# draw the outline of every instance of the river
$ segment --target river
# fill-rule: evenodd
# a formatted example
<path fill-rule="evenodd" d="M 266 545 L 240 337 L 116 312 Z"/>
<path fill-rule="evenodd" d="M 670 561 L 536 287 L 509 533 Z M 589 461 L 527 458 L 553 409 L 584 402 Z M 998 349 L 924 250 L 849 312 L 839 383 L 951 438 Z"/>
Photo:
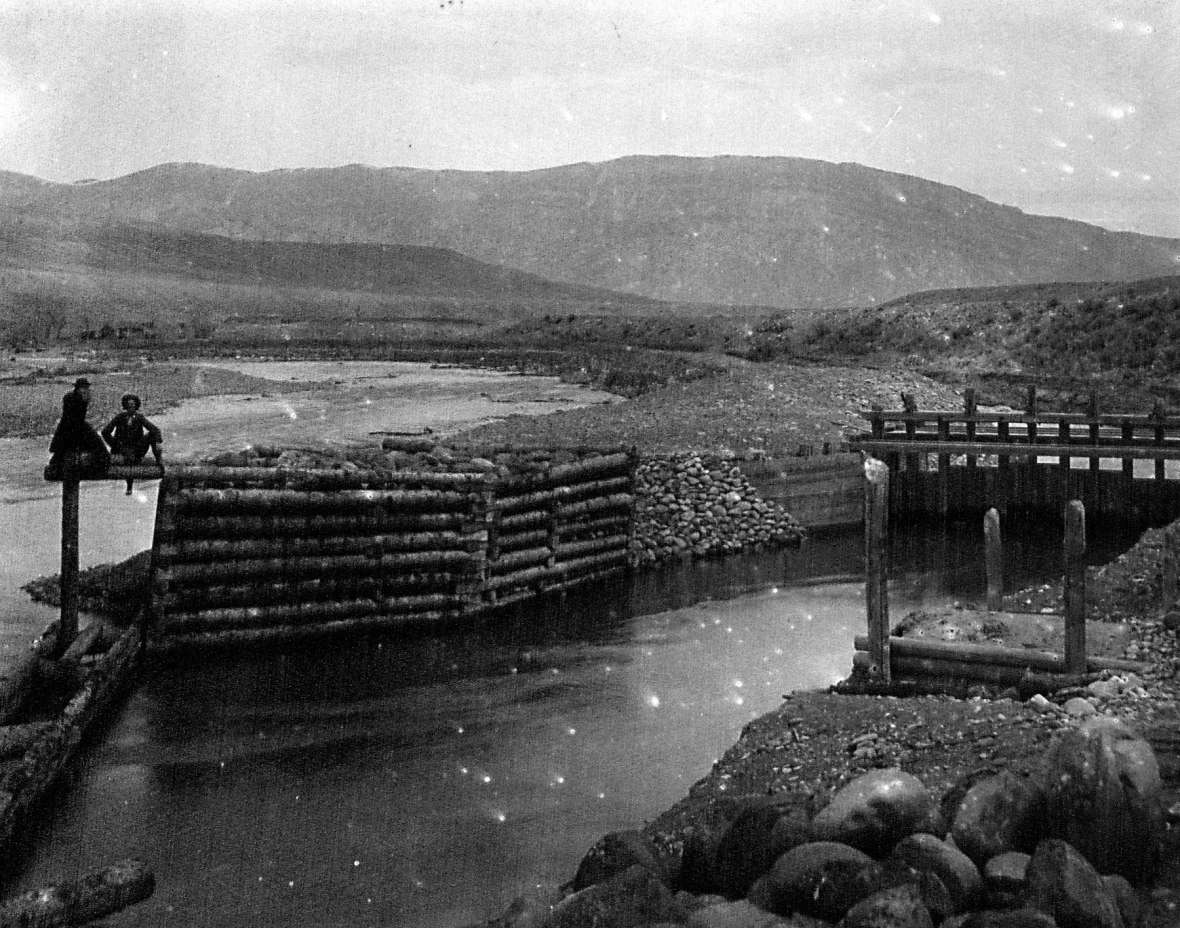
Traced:
<path fill-rule="evenodd" d="M 210 652 L 154 663 L 107 731 L 93 741 L 10 869 L 9 889 L 24 890 L 137 855 L 155 868 L 158 889 L 149 901 L 107 921 L 111 926 L 386 926 L 451 928 L 494 915 L 527 885 L 570 878 L 582 854 L 607 830 L 637 827 L 682 797 L 752 719 L 774 708 L 789 691 L 827 686 L 850 670 L 853 635 L 864 626 L 863 586 L 832 579 L 861 571 L 860 538 L 856 533 L 809 541 L 801 549 L 678 566 L 535 604 L 447 634 L 373 635 L 275 651 Z M 980 591 L 976 531 L 933 540 L 919 533 L 898 547 L 917 568 L 898 575 L 890 595 L 898 615 L 926 599 Z M 82 556 L 90 562 L 113 560 L 146 546 L 150 538 L 151 484 L 127 499 L 117 485 L 84 488 Z M 5 510 L 24 526 L 3 576 L 8 604 L 17 602 L 10 585 L 56 559 L 55 502 L 37 485 L 10 471 Z M 355 409 L 357 425 L 340 428 L 333 441 L 383 427 L 446 426 L 426 415 L 420 391 L 372 420 L 361 396 L 346 393 L 324 407 L 322 397 L 285 396 L 275 403 L 287 423 L 305 422 L 308 409 Z M 227 408 L 237 417 L 262 406 L 241 398 L 183 407 L 158 417 L 169 433 L 169 449 L 212 450 Z M 522 403 L 533 378 L 500 379 L 458 371 L 430 389 L 463 393 L 448 410 L 504 389 Z M 1052 544 L 1024 548 L 1015 566 L 1034 577 L 1054 568 Z M 534 384 L 551 406 L 603 399 L 549 381 Z M 23 604 L 13 638 L 28 637 L 51 613 Z M 261 416 L 237 423 L 280 441 L 284 423 Z M 43 442 L 28 454 L 43 464 Z"/>

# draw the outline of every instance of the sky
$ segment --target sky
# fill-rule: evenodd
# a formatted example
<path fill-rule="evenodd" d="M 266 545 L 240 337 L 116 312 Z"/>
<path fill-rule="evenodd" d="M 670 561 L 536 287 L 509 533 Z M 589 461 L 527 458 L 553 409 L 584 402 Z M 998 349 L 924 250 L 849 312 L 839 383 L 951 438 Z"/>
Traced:
<path fill-rule="evenodd" d="M 156 0 L 0 0 L 0 168 L 60 181 L 120 176 L 161 162 L 184 161 L 255 170 L 349 164 L 478 170 L 524 170 L 638 154 L 794 156 L 863 164 L 947 183 L 1030 212 L 1074 217 L 1113 228 L 1180 237 L 1180 0 L 462 0 Z"/>

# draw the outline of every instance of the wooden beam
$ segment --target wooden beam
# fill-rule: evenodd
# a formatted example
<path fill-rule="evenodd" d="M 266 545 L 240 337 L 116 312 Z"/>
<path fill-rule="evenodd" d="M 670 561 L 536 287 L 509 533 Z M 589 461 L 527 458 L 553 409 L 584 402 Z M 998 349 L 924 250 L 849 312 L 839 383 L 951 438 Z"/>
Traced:
<path fill-rule="evenodd" d="M 870 458 L 865 461 L 864 520 L 865 524 L 866 602 L 869 648 L 875 667 L 876 676 L 887 683 L 891 678 L 888 599 L 887 588 L 887 568 L 889 469 L 882 461 Z"/>
<path fill-rule="evenodd" d="M 888 644 L 894 656 L 901 656 L 1004 666 L 1056 672 L 1064 672 L 1064 657 L 1059 653 L 1026 648 L 1017 648 L 1000 645 L 968 642 L 951 642 L 932 639 L 891 636 Z M 1141 673 L 1149 668 L 1149 664 L 1117 658 L 1090 656 L 1087 660 L 1086 672 L 1105 670 Z M 868 636 L 855 636 L 854 648 L 868 652 L 870 643 Z"/>
<path fill-rule="evenodd" d="M 1084 505 L 1078 500 L 1072 500 L 1067 503 L 1065 521 L 1065 535 L 1063 544 L 1065 623 L 1065 670 L 1070 673 L 1083 673 L 1086 667 L 1085 584 L 1085 566 L 1086 534 Z"/>
<path fill-rule="evenodd" d="M 973 442 L 950 441 L 942 442 L 933 439 L 918 442 L 923 452 L 953 455 L 1009 455 L 1015 457 L 1097 457 L 1115 460 L 1128 458 L 1148 460 L 1160 459 L 1180 460 L 1180 444 L 1164 447 L 1141 445 L 1104 444 L 1098 445 L 1050 442 L 1032 444 L 1025 442 L 1003 442 L 978 439 Z M 857 450 L 875 455 L 890 453 L 914 453 L 915 443 L 901 439 L 883 439 L 853 438 L 851 445 Z"/>
<path fill-rule="evenodd" d="M 989 612 L 1001 611 L 1003 607 L 1003 556 L 1000 521 L 999 514 L 995 508 L 990 508 L 984 515 L 986 590 L 986 607 Z"/>

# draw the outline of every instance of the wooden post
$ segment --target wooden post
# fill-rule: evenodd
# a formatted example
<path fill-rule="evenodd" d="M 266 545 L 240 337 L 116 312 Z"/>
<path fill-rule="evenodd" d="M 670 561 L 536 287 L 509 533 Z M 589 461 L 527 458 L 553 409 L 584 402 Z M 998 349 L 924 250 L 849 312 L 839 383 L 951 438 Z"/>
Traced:
<path fill-rule="evenodd" d="M 975 418 L 977 409 L 976 404 L 976 394 L 974 388 L 967 388 L 964 392 L 964 411 L 966 419 L 966 440 L 973 443 L 976 438 L 976 425 Z M 966 460 L 967 467 L 972 468 L 977 465 L 977 456 L 968 453 Z"/>
<path fill-rule="evenodd" d="M 1164 535 L 1162 566 L 1161 610 L 1166 612 L 1174 607 L 1180 594 L 1180 523 L 1172 523 L 1166 529 Z"/>
<path fill-rule="evenodd" d="M 1039 415 L 1039 406 L 1037 396 L 1036 385 L 1029 385 L 1027 389 L 1026 402 L 1026 413 L 1033 418 Z"/>
<path fill-rule="evenodd" d="M 1065 669 L 1067 673 L 1084 673 L 1086 669 L 1085 582 L 1085 553 L 1086 549 L 1085 510 L 1080 500 L 1070 500 L 1066 509 L 1065 532 L 1063 548 L 1064 562 L 1065 650 Z"/>
<path fill-rule="evenodd" d="M 889 469 L 883 462 L 872 458 L 865 458 L 865 538 L 866 566 L 866 601 L 869 649 L 878 677 L 887 683 L 891 680 L 887 583 L 887 526 L 889 487 Z"/>
<path fill-rule="evenodd" d="M 870 419 L 872 436 L 877 439 L 882 439 L 884 436 L 884 416 L 883 407 L 875 403 L 871 408 Z"/>
<path fill-rule="evenodd" d="M 76 454 L 66 454 L 64 459 L 62 486 L 60 592 L 60 617 L 57 641 L 57 653 L 62 654 L 76 636 L 78 628 L 78 600 L 77 581 L 79 570 L 79 498 L 80 494 L 79 463 Z"/>
<path fill-rule="evenodd" d="M 944 518 L 948 515 L 949 507 L 950 454 L 940 453 L 937 455 L 938 477 L 938 499 L 939 515 Z M 946 415 L 939 415 L 937 419 L 937 426 L 938 442 L 943 443 L 950 443 L 950 421 Z"/>
<path fill-rule="evenodd" d="M 985 513 L 984 520 L 986 578 L 987 582 L 986 607 L 989 612 L 1003 611 L 1003 559 L 1000 518 L 996 508 L 991 508 Z"/>

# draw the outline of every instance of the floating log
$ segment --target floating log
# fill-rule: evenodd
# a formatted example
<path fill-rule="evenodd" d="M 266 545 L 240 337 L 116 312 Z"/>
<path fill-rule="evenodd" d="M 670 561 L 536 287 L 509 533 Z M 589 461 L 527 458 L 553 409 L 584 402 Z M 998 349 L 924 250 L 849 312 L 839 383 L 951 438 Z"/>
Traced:
<path fill-rule="evenodd" d="M 990 644 L 964 642 L 949 642 L 930 639 L 890 636 L 889 641 L 890 652 L 901 656 L 1004 666 L 1065 673 L 1064 655 L 1052 652 Z M 1110 657 L 1089 656 L 1087 663 L 1086 672 L 1105 670 L 1142 673 L 1150 666 L 1145 663 Z M 869 636 L 855 636 L 853 646 L 860 650 L 869 650 Z"/>
<path fill-rule="evenodd" d="M 184 514 L 218 514 L 227 513 L 251 515 L 276 514 L 287 516 L 325 512 L 335 514 L 384 508 L 390 511 L 418 509 L 429 510 L 452 510 L 465 508 L 470 498 L 468 494 L 438 490 L 346 490 L 332 493 L 313 491 L 242 489 L 187 489 L 178 491 L 176 503 Z"/>
<path fill-rule="evenodd" d="M 230 580 L 235 578 L 286 576 L 301 579 L 316 575 L 351 574 L 377 574 L 409 567 L 414 567 L 463 564 L 471 559 L 470 552 L 442 550 L 398 553 L 382 553 L 380 557 L 350 556 L 252 559 L 212 562 L 192 562 L 172 564 L 160 571 L 167 581 L 189 584 Z"/>
<path fill-rule="evenodd" d="M 456 610 L 439 610 L 395 616 L 380 613 L 320 623 L 269 626 L 256 628 L 238 628 L 204 632 L 175 633 L 152 641 L 153 649 L 162 651 L 181 650 L 196 647 L 228 647 L 319 638 L 338 634 L 388 630 L 393 628 L 416 627 L 459 618 L 464 614 Z"/>
<path fill-rule="evenodd" d="M 465 550 L 475 541 L 482 541 L 479 536 L 454 532 L 430 532 L 426 533 L 382 534 L 343 536 L 286 537 L 278 536 L 268 539 L 195 539 L 159 545 L 160 555 L 173 563 L 231 559 L 320 557 L 402 551 Z"/>
<path fill-rule="evenodd" d="M 126 859 L 76 880 L 58 883 L 0 902 L 0 928 L 64 928 L 87 924 L 150 898 L 155 888 L 154 875 L 145 862 L 134 859 Z"/>
<path fill-rule="evenodd" d="M 42 721 L 20 724 L 0 726 L 0 761 L 24 755 L 30 747 L 41 739 L 52 729 L 53 723 L 48 721 Z"/>
<path fill-rule="evenodd" d="M 33 648 L 14 656 L 0 672 L 0 724 L 5 723 L 17 716 L 21 709 L 29 692 L 35 681 L 40 657 Z"/>
<path fill-rule="evenodd" d="M 82 657 L 101 647 L 107 630 L 101 622 L 92 622 L 76 636 L 60 658 L 64 662 L 75 662 L 80 661 Z"/>
<path fill-rule="evenodd" d="M 1074 674 L 1035 670 L 1011 666 L 908 656 L 893 654 L 892 659 L 892 672 L 894 677 L 924 677 L 936 679 L 966 679 L 997 686 L 1027 688 L 1049 691 L 1072 686 L 1083 686 L 1099 678 L 1099 673 Z M 853 657 L 853 667 L 871 673 L 875 662 L 869 652 L 857 651 Z"/>

